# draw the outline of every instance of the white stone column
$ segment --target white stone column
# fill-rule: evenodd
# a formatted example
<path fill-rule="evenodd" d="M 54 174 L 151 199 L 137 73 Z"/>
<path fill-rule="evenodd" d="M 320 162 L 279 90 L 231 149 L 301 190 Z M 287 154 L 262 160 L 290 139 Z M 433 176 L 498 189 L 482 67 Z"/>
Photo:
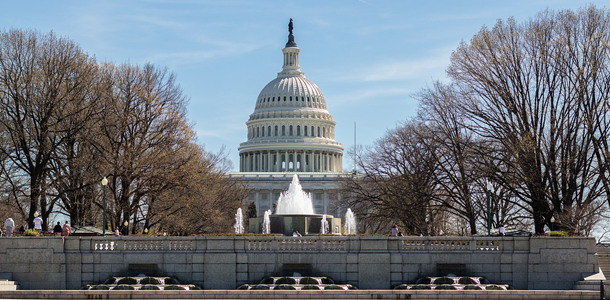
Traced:
<path fill-rule="evenodd" d="M 276 164 L 274 170 L 275 168 L 275 172 L 279 172 L 281 164 L 280 159 L 281 159 L 280 156 L 280 152 L 276 150 Z"/>
<path fill-rule="evenodd" d="M 269 152 L 268 150 L 267 155 L 267 159 L 268 163 L 267 170 L 269 172 L 273 172 L 273 163 L 272 165 L 273 159 L 273 155 L 270 150 Z"/>
<path fill-rule="evenodd" d="M 246 165 L 245 172 L 249 172 L 250 170 L 249 171 L 250 165 L 250 157 L 248 152 L 244 154 L 246 158 Z"/>

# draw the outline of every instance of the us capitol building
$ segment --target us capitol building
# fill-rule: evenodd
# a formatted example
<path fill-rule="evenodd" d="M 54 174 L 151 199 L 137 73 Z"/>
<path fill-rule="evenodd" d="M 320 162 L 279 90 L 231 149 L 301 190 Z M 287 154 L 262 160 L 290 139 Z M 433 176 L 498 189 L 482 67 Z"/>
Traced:
<path fill-rule="evenodd" d="M 248 128 L 247 140 L 238 147 L 240 160 L 239 167 L 240 172 L 227 174 L 231 179 L 243 181 L 250 192 L 248 198 L 243 200 L 245 204 L 255 202 L 259 217 L 267 210 L 275 211 L 275 205 L 282 191 L 287 190 L 294 174 L 296 173 L 304 190 L 311 193 L 315 214 L 331 214 L 339 217 L 345 213 L 336 206 L 342 201 L 339 191 L 341 178 L 346 175 L 342 170 L 343 145 L 334 140 L 336 123 L 327 109 L 326 101 L 320 89 L 300 71 L 299 58 L 300 50 L 294 40 L 292 19 L 290 19 L 288 41 L 283 49 L 283 66 L 277 77 L 266 85 L 258 96 L 254 110 L 246 124 Z"/>

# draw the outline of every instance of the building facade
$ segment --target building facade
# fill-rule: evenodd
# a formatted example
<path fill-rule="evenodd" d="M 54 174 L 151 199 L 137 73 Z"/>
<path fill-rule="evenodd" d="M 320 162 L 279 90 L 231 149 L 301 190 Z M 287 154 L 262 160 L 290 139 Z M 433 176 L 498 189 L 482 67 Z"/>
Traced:
<path fill-rule="evenodd" d="M 308 79 L 300 69 L 299 58 L 300 50 L 294 40 L 292 19 L 289 24 L 289 32 L 288 41 L 283 49 L 283 62 L 282 71 L 262 89 L 257 98 L 254 111 L 246 123 L 248 129 L 247 140 L 239 145 L 239 172 L 229 174 L 230 178 L 243 181 L 251 191 L 247 202 L 256 202 L 258 215 L 262 215 L 267 210 L 273 210 L 281 192 L 287 190 L 292 178 L 292 174 L 297 173 L 304 190 L 311 192 L 315 213 L 332 214 L 343 214 L 338 210 L 340 179 L 344 176 L 342 163 L 343 149 L 342 144 L 334 140 L 336 123 L 327 109 L 326 100 L 317 85 Z"/>

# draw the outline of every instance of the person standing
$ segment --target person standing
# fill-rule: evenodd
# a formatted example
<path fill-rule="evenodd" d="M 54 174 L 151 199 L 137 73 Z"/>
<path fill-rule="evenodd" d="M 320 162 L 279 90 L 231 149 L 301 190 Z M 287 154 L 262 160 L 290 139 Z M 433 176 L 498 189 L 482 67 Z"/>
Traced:
<path fill-rule="evenodd" d="M 9 217 L 5 222 L 5 235 L 6 237 L 10 237 L 12 234 L 14 226 L 15 226 L 14 221 L 13 219 Z"/>
<path fill-rule="evenodd" d="M 58 236 L 62 234 L 62 228 L 60 224 L 60 222 L 56 222 L 58 223 L 54 226 L 53 233 L 57 236 Z"/>
<path fill-rule="evenodd" d="M 119 237 L 120 233 L 119 228 L 120 227 L 116 226 L 114 233 L 116 237 Z"/>
<path fill-rule="evenodd" d="M 63 236 L 67 237 L 68 236 L 71 234 L 71 226 L 70 226 L 68 221 L 66 221 L 62 229 Z"/>
<path fill-rule="evenodd" d="M 40 232 L 42 231 L 42 227 L 43 221 L 39 216 L 37 212 L 36 212 L 34 216 L 35 216 L 34 223 L 34 229 Z"/>

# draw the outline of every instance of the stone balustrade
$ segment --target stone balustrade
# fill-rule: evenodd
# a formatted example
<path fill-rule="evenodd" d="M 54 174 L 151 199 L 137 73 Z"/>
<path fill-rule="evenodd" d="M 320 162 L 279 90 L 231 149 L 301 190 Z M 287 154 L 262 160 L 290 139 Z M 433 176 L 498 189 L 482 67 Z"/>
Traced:
<path fill-rule="evenodd" d="M 112 276 L 135 275 L 142 273 L 175 277 L 184 282 L 192 283 L 207 289 L 233 289 L 244 283 L 255 283 L 268 276 L 297 273 L 330 276 L 337 282 L 353 284 L 361 289 L 388 289 L 399 284 L 412 282 L 419 277 L 445 275 L 449 272 L 485 277 L 495 283 L 506 283 L 518 289 L 572 289 L 574 282 L 599 271 L 594 238 L 514 237 L 428 237 L 328 236 L 285 237 L 279 236 L 157 237 L 22 237 L 0 238 L 0 271 L 8 273 L 26 289 L 77 289 L 86 284 L 100 283 Z"/>

